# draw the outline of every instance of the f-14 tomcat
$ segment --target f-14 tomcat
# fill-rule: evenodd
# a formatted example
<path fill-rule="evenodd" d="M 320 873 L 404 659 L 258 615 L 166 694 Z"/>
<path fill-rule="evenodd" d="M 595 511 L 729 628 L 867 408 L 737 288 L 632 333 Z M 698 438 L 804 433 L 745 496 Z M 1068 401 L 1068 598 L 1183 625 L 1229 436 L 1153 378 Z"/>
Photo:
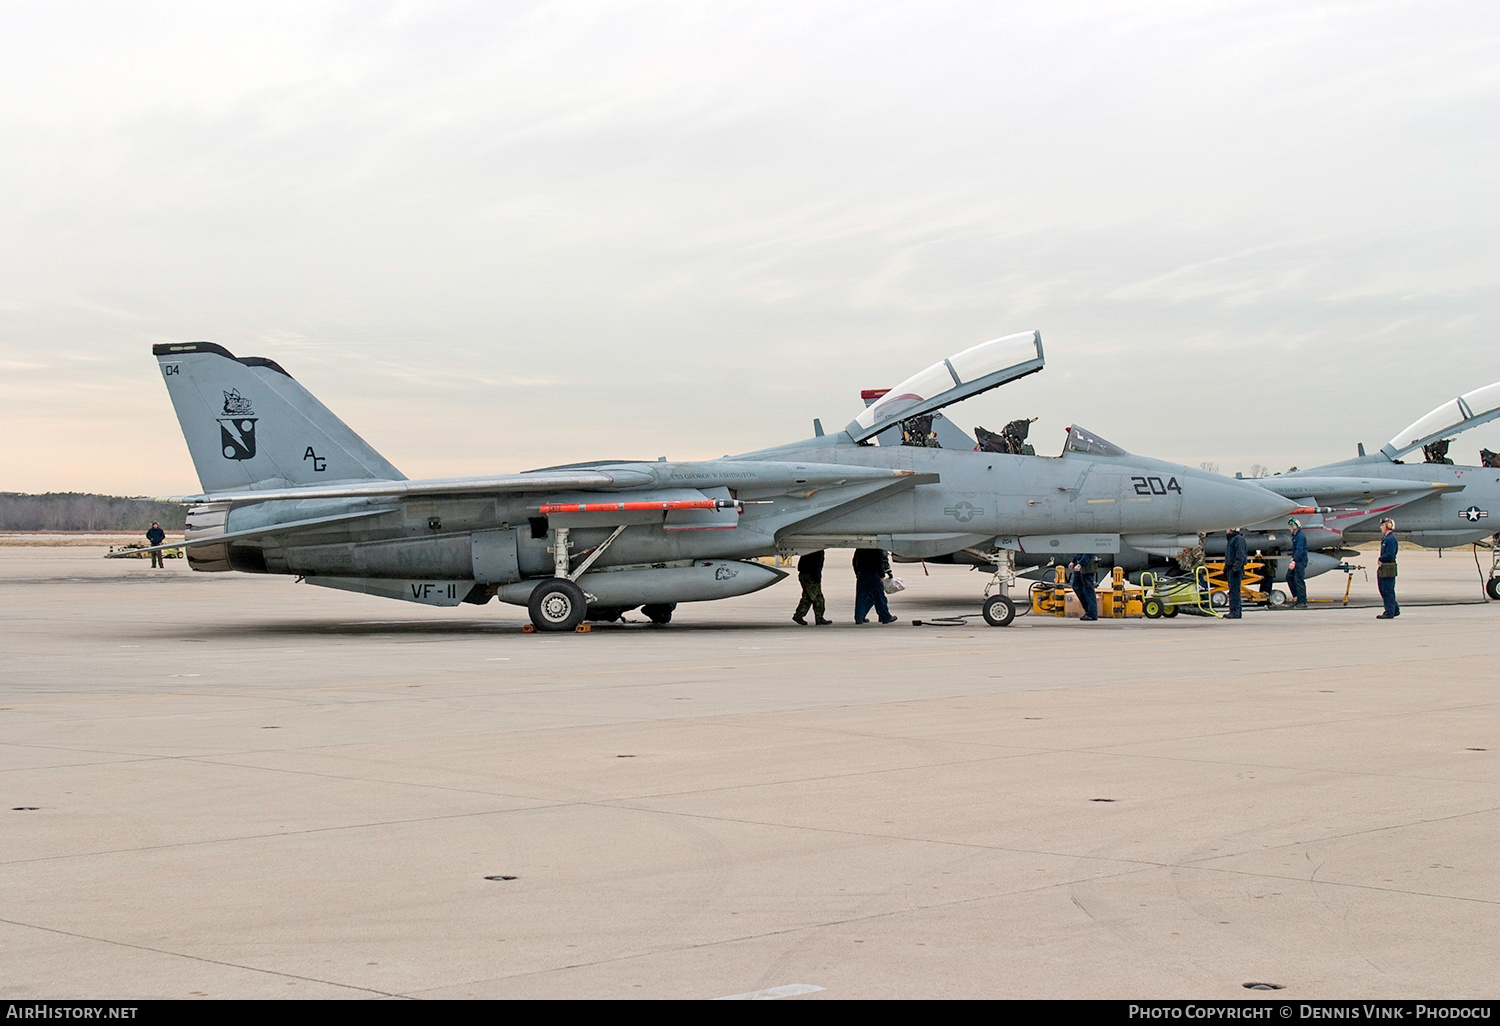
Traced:
<path fill-rule="evenodd" d="M 1366 454 L 1361 443 L 1357 458 L 1256 480 L 1256 484 L 1318 512 L 1300 518 L 1309 546 L 1308 577 L 1334 569 L 1343 557 L 1355 554 L 1344 546 L 1380 539 L 1379 521 L 1387 516 L 1394 518 L 1398 539 L 1437 549 L 1474 543 L 1500 532 L 1500 455 L 1481 449 L 1481 465 L 1455 465 L 1447 454 L 1452 437 L 1500 417 L 1500 381 L 1445 402 L 1398 433 L 1376 453 Z M 1290 539 L 1284 520 L 1277 524 L 1262 524 L 1246 533 L 1249 548 L 1277 558 L 1277 580 L 1285 580 L 1284 562 Z M 1500 578 L 1492 575 L 1484 585 L 1491 598 L 1500 599 Z M 1223 553 L 1223 538 L 1208 539 L 1207 552 Z M 1422 462 L 1405 463 L 1401 458 L 1422 450 Z"/>
<path fill-rule="evenodd" d="M 843 430 L 786 445 L 711 461 L 585 463 L 490 477 L 408 480 L 273 361 L 238 357 L 209 342 L 153 346 L 204 492 L 166 500 L 189 503 L 185 548 L 193 570 L 296 574 L 310 584 L 437 605 L 502 601 L 526 606 L 537 630 L 571 630 L 587 617 L 611 619 L 638 606 L 653 620 L 665 622 L 674 604 L 742 595 L 771 585 L 786 574 L 754 559 L 834 547 L 877 547 L 915 558 L 963 550 L 995 555 L 1118 551 L 1122 537 L 1134 546 L 1266 519 L 1293 509 L 1295 504 L 1254 484 L 1133 455 L 1075 426 L 1058 458 L 885 444 L 895 429 L 1044 366 L 1040 334 L 1029 332 L 988 341 L 927 367 L 865 409 Z M 990 623 L 1009 623 L 1015 608 L 1003 591 L 985 606 Z"/>

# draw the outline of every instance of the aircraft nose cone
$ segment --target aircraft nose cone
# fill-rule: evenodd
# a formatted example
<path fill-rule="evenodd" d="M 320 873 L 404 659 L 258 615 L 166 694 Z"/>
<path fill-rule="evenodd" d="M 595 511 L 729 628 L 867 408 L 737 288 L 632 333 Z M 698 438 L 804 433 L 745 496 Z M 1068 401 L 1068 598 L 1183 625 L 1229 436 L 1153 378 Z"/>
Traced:
<path fill-rule="evenodd" d="M 1198 530 L 1218 530 L 1258 523 L 1279 516 L 1288 514 L 1299 505 L 1254 483 L 1226 478 L 1204 481 L 1201 495 L 1193 504 L 1193 519 L 1201 525 Z"/>
<path fill-rule="evenodd" d="M 1227 526 L 1242 526 L 1289 514 L 1300 506 L 1296 503 L 1257 485 L 1234 482 L 1241 488 L 1241 497 L 1237 500 L 1240 517 L 1238 522 Z"/>

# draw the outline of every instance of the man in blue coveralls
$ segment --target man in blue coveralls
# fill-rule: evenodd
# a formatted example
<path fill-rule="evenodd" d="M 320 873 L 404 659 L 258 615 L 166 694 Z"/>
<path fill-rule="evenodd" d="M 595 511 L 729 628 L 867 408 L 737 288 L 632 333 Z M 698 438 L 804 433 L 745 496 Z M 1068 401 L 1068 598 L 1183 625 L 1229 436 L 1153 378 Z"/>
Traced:
<path fill-rule="evenodd" d="M 1300 521 L 1292 517 L 1287 523 L 1292 529 L 1292 548 L 1286 576 L 1288 587 L 1294 601 L 1293 609 L 1307 609 L 1307 599 L 1305 581 L 1305 572 L 1308 556 L 1308 546 L 1306 538 L 1301 529 Z"/>
<path fill-rule="evenodd" d="M 867 623 L 866 618 L 872 607 L 876 613 L 881 624 L 895 623 L 897 618 L 890 614 L 882 581 L 890 572 L 890 563 L 884 550 L 863 548 L 855 550 L 852 563 L 856 576 L 856 594 L 854 620 L 856 624 Z"/>
<path fill-rule="evenodd" d="M 1226 533 L 1226 548 L 1224 564 L 1229 607 L 1228 618 L 1242 618 L 1242 596 L 1241 591 L 1245 567 L 1248 559 L 1247 544 L 1239 528 L 1231 528 Z"/>
<path fill-rule="evenodd" d="M 1097 621 L 1097 604 L 1095 566 L 1095 557 L 1089 553 L 1081 553 L 1074 556 L 1067 567 L 1071 573 L 1071 585 L 1083 611 L 1081 621 Z"/>
<path fill-rule="evenodd" d="M 1393 619 L 1401 614 L 1395 595 L 1395 586 L 1397 574 L 1396 564 L 1398 544 L 1394 531 L 1394 521 L 1386 517 L 1380 524 L 1382 537 L 1377 566 L 1377 584 L 1384 606 L 1384 612 L 1377 615 L 1377 619 Z"/>
<path fill-rule="evenodd" d="M 145 533 L 149 545 L 154 547 L 163 544 L 165 537 L 165 532 L 160 527 L 158 522 L 153 521 L 149 530 Z M 164 568 L 163 553 L 159 550 L 150 553 L 153 568 Z"/>

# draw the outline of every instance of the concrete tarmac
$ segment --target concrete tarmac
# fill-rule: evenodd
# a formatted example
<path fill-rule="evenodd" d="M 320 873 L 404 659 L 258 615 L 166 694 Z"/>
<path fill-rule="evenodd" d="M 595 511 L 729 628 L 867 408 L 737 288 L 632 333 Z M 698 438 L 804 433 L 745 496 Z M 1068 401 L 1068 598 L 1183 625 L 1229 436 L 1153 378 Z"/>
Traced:
<path fill-rule="evenodd" d="M 975 613 L 986 576 L 956 568 L 900 567 L 911 588 L 891 600 L 900 625 L 854 627 L 848 553 L 830 553 L 825 581 L 835 627 L 794 626 L 795 578 L 752 597 L 680 608 L 672 626 L 611 625 L 584 635 L 523 635 L 524 609 L 493 605 L 440 610 L 258 577 L 99 559 L 102 549 L 0 547 L 0 998 L 714 998 L 800 985 L 810 998 L 1495 998 L 1500 909 L 1496 603 L 1484 603 L 1470 553 L 1402 552 L 1399 620 L 1380 622 L 1374 579 L 1355 574 L 1352 603 L 1297 612 L 1250 609 L 1238 623 L 1190 617 L 1081 623 L 1028 615 L 1009 628 L 910 625 L 909 618 Z M 1343 574 L 1309 581 L 1313 599 L 1342 597 Z"/>

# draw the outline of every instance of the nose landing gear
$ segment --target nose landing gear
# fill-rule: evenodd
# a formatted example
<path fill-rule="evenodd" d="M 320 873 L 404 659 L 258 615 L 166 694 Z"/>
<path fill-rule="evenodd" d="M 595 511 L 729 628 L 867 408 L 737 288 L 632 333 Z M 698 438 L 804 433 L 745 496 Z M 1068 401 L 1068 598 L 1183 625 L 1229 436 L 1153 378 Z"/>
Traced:
<path fill-rule="evenodd" d="M 1008 549 L 998 549 L 992 553 L 985 554 L 985 558 L 994 562 L 996 568 L 993 576 L 985 587 L 982 614 L 987 624 L 996 627 L 1010 626 L 1017 614 L 1017 605 L 1010 596 L 1010 590 L 1016 579 L 1014 552 Z"/>

